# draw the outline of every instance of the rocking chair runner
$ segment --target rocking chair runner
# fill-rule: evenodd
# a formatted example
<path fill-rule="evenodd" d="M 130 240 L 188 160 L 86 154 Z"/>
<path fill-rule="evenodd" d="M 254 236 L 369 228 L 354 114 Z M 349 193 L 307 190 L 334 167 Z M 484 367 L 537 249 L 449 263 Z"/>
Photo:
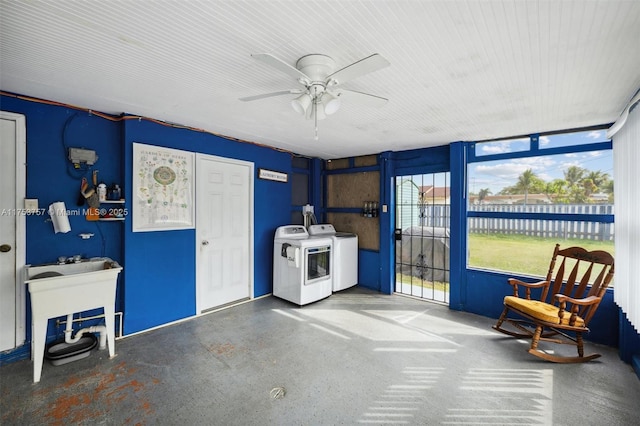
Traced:
<path fill-rule="evenodd" d="M 508 281 L 514 290 L 514 295 L 504 297 L 504 310 L 493 329 L 517 338 L 531 338 L 531 345 L 528 352 L 543 359 L 554 362 L 567 363 L 585 362 L 599 357 L 600 353 L 584 356 L 583 333 L 589 332 L 587 326 L 593 317 L 604 294 L 613 277 L 614 271 L 614 258 L 605 251 L 588 251 L 579 247 L 572 247 L 561 250 L 559 244 L 556 244 L 546 279 L 535 283 L 527 283 L 511 277 Z M 577 345 L 578 357 L 568 357 L 550 354 L 537 349 L 540 341 L 545 341 Z M 531 300 L 531 289 L 542 288 L 541 300 Z M 503 327 L 503 323 L 510 323 L 518 332 Z M 507 318 L 510 312 L 521 318 Z M 519 293 L 519 287 L 524 287 L 523 298 Z M 590 277 L 596 278 L 589 287 Z"/>

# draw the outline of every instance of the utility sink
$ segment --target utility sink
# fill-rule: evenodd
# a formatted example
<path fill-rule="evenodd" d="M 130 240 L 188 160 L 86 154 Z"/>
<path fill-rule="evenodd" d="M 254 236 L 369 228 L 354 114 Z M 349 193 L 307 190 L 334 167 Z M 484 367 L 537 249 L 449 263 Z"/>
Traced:
<path fill-rule="evenodd" d="M 89 259 L 83 259 L 78 262 L 64 263 L 63 264 L 57 263 L 37 265 L 27 265 L 28 279 L 43 279 L 41 278 L 37 278 L 38 275 L 49 272 L 58 273 L 62 275 L 72 275 L 105 270 L 109 269 L 112 267 L 121 267 L 118 263 L 106 257 L 97 257 Z"/>
<path fill-rule="evenodd" d="M 40 382 L 44 354 L 48 319 L 98 308 L 104 308 L 108 348 L 110 357 L 115 357 L 115 339 L 114 335 L 115 323 L 115 302 L 117 278 L 122 268 L 117 262 L 105 257 L 101 257 L 81 261 L 76 263 L 62 264 L 27 265 L 25 269 L 25 282 L 30 293 L 32 312 L 32 357 L 34 361 L 34 382 Z"/>

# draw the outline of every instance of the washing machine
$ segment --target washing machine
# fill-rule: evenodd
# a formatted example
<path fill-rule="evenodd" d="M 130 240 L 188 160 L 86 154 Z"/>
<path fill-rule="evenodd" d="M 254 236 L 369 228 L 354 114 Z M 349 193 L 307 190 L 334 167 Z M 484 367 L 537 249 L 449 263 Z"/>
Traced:
<path fill-rule="evenodd" d="M 310 238 L 306 228 L 301 225 L 285 225 L 277 228 L 274 239 L 273 268 L 273 295 L 301 306 L 329 297 L 332 293 L 332 255 L 333 243 L 331 237 L 317 238 Z"/>
<path fill-rule="evenodd" d="M 349 288 L 357 284 L 358 280 L 358 234 L 342 232 L 337 232 L 332 224 L 318 224 L 309 226 L 308 232 L 312 238 L 322 238 L 331 237 L 333 244 L 333 279 L 332 290 L 335 292 Z"/>

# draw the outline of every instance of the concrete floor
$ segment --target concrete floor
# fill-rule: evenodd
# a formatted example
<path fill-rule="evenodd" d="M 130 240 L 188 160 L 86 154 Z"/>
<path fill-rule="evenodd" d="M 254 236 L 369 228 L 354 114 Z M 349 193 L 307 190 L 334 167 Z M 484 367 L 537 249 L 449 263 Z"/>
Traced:
<path fill-rule="evenodd" d="M 106 351 L 94 351 L 91 357 L 60 366 L 45 363 L 40 384 L 32 384 L 32 363 L 26 360 L 1 367 L 1 425 L 71 424 L 214 425 L 268 425 L 445 424 L 625 425 L 640 424 L 640 381 L 629 366 L 619 360 L 616 349 L 587 343 L 586 352 L 598 351 L 604 356 L 590 363 L 561 365 L 544 362 L 524 352 L 527 345 L 491 330 L 494 320 L 470 314 L 450 311 L 447 307 L 396 295 L 387 296 L 354 287 L 302 308 L 271 296 L 167 327 L 116 341 L 116 357 L 110 360 Z M 271 391 L 279 386 L 285 388 L 284 398 L 272 398 Z"/>

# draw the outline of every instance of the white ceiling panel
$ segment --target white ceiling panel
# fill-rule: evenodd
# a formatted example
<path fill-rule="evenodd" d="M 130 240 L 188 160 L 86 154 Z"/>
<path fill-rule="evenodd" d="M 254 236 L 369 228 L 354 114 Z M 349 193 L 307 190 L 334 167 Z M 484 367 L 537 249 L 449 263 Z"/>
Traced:
<path fill-rule="evenodd" d="M 53 100 L 111 113 L 131 113 L 202 129 L 232 137 L 326 159 L 440 145 L 459 140 L 482 140 L 604 124 L 614 121 L 640 86 L 640 1 L 524 1 L 501 0 L 455 1 L 232 1 L 142 0 L 118 1 L 0 1 L 0 88 L 4 91 Z M 298 58 L 315 52 L 333 57 L 338 69 L 377 52 L 392 65 L 344 83 L 343 88 L 389 98 L 389 103 L 377 109 L 343 95 L 341 109 L 319 123 L 319 140 L 314 140 L 314 122 L 296 114 L 289 104 L 296 94 L 243 102 L 238 98 L 302 87 L 292 77 L 251 57 L 252 53 L 269 53 L 294 67 Z"/>

